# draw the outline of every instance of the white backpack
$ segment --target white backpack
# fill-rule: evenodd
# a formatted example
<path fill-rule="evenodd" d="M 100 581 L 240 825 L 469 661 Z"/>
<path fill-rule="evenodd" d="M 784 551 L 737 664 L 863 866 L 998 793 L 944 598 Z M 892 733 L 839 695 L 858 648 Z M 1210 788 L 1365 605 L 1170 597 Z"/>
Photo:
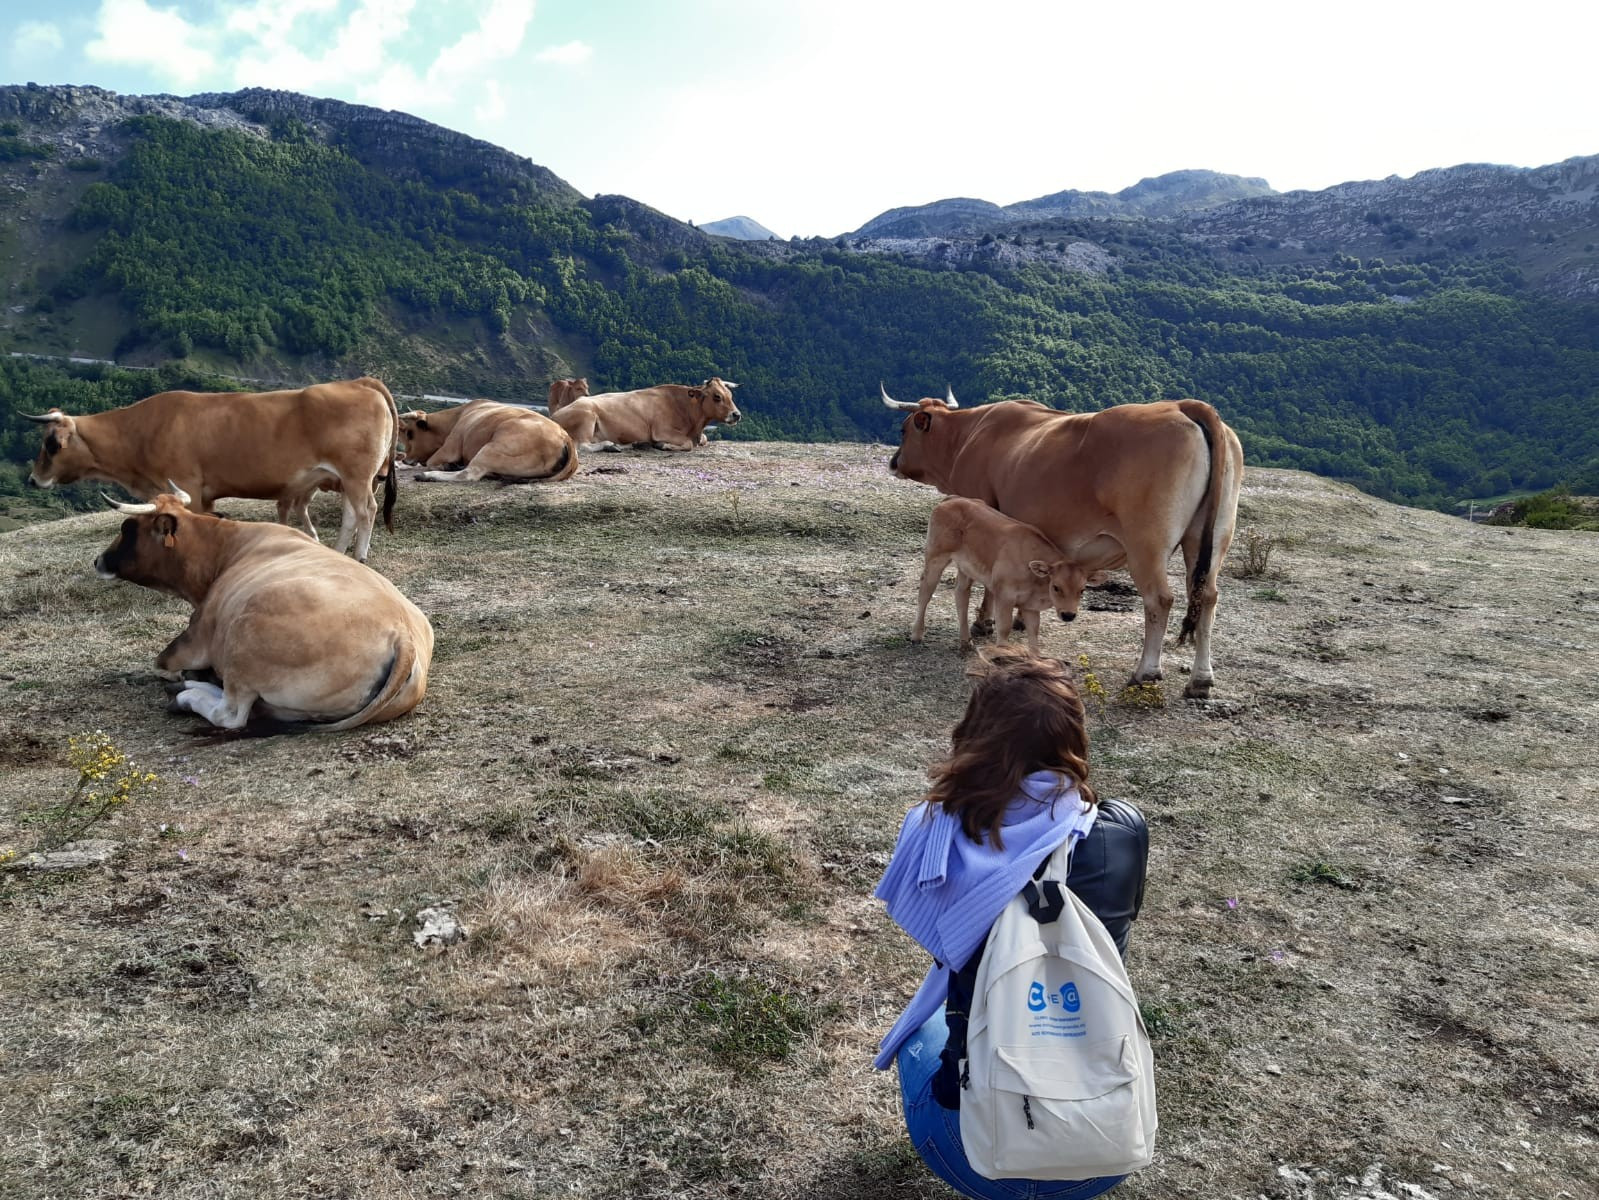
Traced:
<path fill-rule="evenodd" d="M 1152 1163 L 1157 1122 L 1152 1051 L 1137 1002 L 1113 939 L 1096 916 L 1065 885 L 1070 855 L 1064 847 L 1051 856 L 1040 879 L 1009 902 L 992 929 L 978 969 L 968 1025 L 967 1057 L 961 1064 L 960 1132 L 966 1156 L 975 1172 L 989 1179 L 1078 1180 L 1131 1173 Z"/>

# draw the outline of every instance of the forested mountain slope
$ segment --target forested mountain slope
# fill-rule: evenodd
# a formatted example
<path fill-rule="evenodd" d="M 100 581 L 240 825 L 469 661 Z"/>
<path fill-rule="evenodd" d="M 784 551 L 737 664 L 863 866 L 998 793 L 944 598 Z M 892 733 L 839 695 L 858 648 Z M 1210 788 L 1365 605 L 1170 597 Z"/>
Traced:
<path fill-rule="evenodd" d="M 401 115 L 280 93 L 128 99 L 95 89 L 0 88 L 0 352 L 87 356 L 147 367 L 182 360 L 163 380 L 208 370 L 275 383 L 375 372 L 397 390 L 539 399 L 550 377 L 577 372 L 606 390 L 717 374 L 738 381 L 746 420 L 728 437 L 888 439 L 896 428 L 876 397 L 880 378 L 899 396 L 940 393 L 948 382 L 965 404 L 1025 394 L 1071 410 L 1191 394 L 1214 402 L 1242 436 L 1251 462 L 1314 469 L 1388 497 L 1428 504 L 1568 482 L 1580 491 L 1599 488 L 1599 305 L 1528 287 L 1513 252 L 1439 243 L 1360 257 L 1329 244 L 1307 259 L 1281 262 L 1208 244 L 1163 221 L 1050 218 L 1049 231 L 859 251 L 849 241 L 737 244 L 713 238 L 623 196 L 584 198 L 545 169 L 509 153 Z M 152 377 L 0 358 L 0 490 L 15 490 L 37 440 L 13 409 L 105 407 L 153 389 Z"/>

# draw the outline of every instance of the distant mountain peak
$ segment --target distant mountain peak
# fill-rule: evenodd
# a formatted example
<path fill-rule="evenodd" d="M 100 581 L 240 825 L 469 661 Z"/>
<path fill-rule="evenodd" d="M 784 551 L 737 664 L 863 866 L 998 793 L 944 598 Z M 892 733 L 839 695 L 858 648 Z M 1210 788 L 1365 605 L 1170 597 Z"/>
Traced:
<path fill-rule="evenodd" d="M 753 241 L 778 240 L 778 235 L 748 216 L 739 215 L 698 226 L 701 231 L 708 234 L 736 239 Z"/>

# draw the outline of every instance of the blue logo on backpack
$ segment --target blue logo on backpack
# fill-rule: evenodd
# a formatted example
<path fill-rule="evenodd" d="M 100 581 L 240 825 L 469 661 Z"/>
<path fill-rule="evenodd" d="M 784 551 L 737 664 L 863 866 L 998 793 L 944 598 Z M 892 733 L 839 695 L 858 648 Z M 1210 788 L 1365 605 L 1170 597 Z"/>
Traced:
<path fill-rule="evenodd" d="M 1035 980 L 1031 985 L 1027 1002 L 1029 1010 L 1035 1012 L 1042 1012 L 1047 1006 L 1043 984 Z"/>
<path fill-rule="evenodd" d="M 1060 988 L 1061 1002 L 1066 1012 L 1077 1012 L 1080 1007 L 1080 997 L 1074 982 L 1068 982 Z"/>

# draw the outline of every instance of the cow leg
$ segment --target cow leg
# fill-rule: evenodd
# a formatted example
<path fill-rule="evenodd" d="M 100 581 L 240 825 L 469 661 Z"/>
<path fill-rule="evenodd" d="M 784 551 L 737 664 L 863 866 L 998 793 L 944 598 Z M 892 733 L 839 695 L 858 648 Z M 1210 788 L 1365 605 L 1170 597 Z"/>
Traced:
<path fill-rule="evenodd" d="M 972 628 L 973 636 L 988 636 L 994 633 L 996 625 L 993 609 L 993 602 L 991 589 L 985 587 L 980 602 L 976 621 Z"/>
<path fill-rule="evenodd" d="M 949 556 L 934 556 L 927 559 L 920 582 L 917 614 L 910 639 L 914 644 L 924 641 L 926 609 L 949 561 Z"/>
<path fill-rule="evenodd" d="M 1028 644 L 1031 651 L 1035 656 L 1040 654 L 1039 634 L 1040 610 L 1021 610 L 1020 614 L 1022 623 L 1027 635 Z"/>
<path fill-rule="evenodd" d="M 1145 624 L 1142 654 L 1130 682 L 1137 685 L 1162 679 L 1161 663 L 1163 643 L 1174 599 L 1165 570 L 1165 555 L 1157 551 L 1128 556 L 1127 567 L 1143 599 Z"/>
<path fill-rule="evenodd" d="M 297 521 L 313 540 L 321 542 L 309 513 L 309 506 L 313 493 L 309 492 L 297 498 L 280 498 L 277 502 L 278 522 L 287 525 L 294 525 Z"/>
<path fill-rule="evenodd" d="M 1191 637 L 1194 643 L 1194 659 L 1188 683 L 1184 690 L 1185 697 L 1203 699 L 1209 696 L 1213 683 L 1213 672 L 1210 654 L 1211 633 L 1219 596 L 1217 584 L 1220 565 L 1229 547 L 1231 538 L 1229 530 L 1215 549 L 1211 570 L 1196 590 L 1193 583 L 1193 570 L 1199 547 L 1184 540 L 1183 556 L 1189 592 L 1186 611 L 1179 639 L 1179 645 Z"/>
<path fill-rule="evenodd" d="M 208 643 L 195 632 L 200 609 L 191 614 L 189 624 L 184 631 L 171 641 L 157 657 L 155 667 L 158 677 L 170 681 L 180 681 L 184 670 L 202 670 L 212 666 Z"/>
<path fill-rule="evenodd" d="M 692 450 L 696 447 L 694 441 L 678 442 L 657 441 L 652 442 L 655 448 L 662 450 L 683 452 Z"/>
<path fill-rule="evenodd" d="M 205 719 L 215 726 L 228 729 L 241 729 L 247 721 L 257 695 L 247 689 L 229 687 L 225 690 L 212 684 L 195 680 L 188 681 L 183 689 L 172 701 L 173 711 L 189 711 Z"/>
<path fill-rule="evenodd" d="M 971 576 L 958 571 L 954 595 L 954 601 L 958 618 L 960 638 L 959 645 L 961 650 L 965 651 L 971 648 L 971 629 L 969 623 L 969 606 L 970 594 L 973 581 Z"/>

